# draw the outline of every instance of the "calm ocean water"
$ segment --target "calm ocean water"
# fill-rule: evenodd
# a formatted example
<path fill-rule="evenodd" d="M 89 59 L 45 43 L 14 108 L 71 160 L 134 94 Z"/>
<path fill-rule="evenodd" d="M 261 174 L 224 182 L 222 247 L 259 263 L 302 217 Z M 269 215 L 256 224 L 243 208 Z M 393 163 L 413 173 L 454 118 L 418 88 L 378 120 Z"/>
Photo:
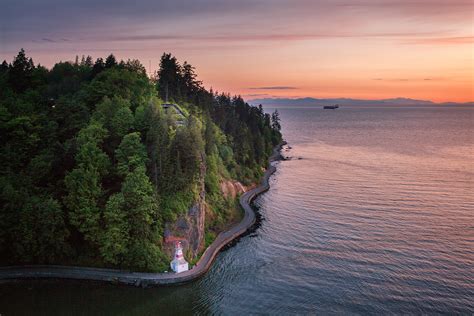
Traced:
<path fill-rule="evenodd" d="M 280 107 L 284 135 L 291 148 L 283 152 L 292 160 L 278 162 L 278 170 L 271 180 L 272 189 L 255 201 L 263 217 L 262 226 L 219 255 L 212 269 L 201 279 L 185 286 L 153 289 L 140 289 L 70 281 L 30 281 L 0 285 L 0 315 L 43 314 L 101 314 L 120 315 L 211 314 L 361 314 L 474 314 L 474 108 L 402 107 L 344 107 L 337 110 Z"/>

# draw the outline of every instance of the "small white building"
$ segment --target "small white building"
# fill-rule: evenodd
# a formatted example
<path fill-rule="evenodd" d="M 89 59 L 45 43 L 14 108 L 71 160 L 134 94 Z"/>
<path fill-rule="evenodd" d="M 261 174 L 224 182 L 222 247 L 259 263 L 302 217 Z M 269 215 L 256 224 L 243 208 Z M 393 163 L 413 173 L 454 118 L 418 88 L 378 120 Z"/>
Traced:
<path fill-rule="evenodd" d="M 173 259 L 170 264 L 171 269 L 176 273 L 180 273 L 189 270 L 189 266 L 187 261 L 184 258 L 182 250 L 181 242 L 177 242 L 175 248 L 175 254 Z"/>

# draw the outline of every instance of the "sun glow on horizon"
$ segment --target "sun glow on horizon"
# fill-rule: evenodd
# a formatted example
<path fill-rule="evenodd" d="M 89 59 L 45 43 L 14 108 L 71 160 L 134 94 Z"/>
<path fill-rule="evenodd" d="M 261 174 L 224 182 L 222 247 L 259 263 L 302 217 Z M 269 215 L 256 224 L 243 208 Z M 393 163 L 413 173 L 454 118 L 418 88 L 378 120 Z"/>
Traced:
<path fill-rule="evenodd" d="M 96 58 L 113 53 L 120 59 L 139 59 L 149 72 L 156 71 L 162 52 L 171 52 L 180 60 L 186 60 L 194 66 L 206 87 L 241 95 L 248 99 L 259 97 L 339 97 L 373 99 L 401 97 L 431 100 L 437 102 L 453 101 L 458 102 L 474 101 L 474 39 L 472 19 L 474 3 L 464 0 L 447 3 L 441 0 L 403 1 L 365 1 L 351 0 L 343 2 L 322 0 L 312 1 L 283 1 L 276 3 L 270 1 L 233 3 L 210 0 L 177 4 L 165 1 L 138 1 L 135 5 L 121 4 L 119 8 L 111 8 L 106 1 L 76 8 L 76 15 L 66 19 L 62 14 L 71 10 L 71 4 L 52 0 L 42 6 L 33 2 L 28 9 L 10 2 L 0 15 L 2 30 L 0 58 L 10 61 L 21 47 L 37 62 L 50 67 L 58 61 L 73 60 L 76 55 L 90 55 Z M 26 15 L 23 9 L 33 11 Z"/>

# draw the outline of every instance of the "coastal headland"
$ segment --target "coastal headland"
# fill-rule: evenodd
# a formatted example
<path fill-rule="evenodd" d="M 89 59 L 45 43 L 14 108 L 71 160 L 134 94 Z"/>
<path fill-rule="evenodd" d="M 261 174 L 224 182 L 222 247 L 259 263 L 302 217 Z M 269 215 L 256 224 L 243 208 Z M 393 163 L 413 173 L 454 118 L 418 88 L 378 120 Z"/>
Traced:
<path fill-rule="evenodd" d="M 268 166 L 258 186 L 242 194 L 239 200 L 241 206 L 244 212 L 244 217 L 239 223 L 228 230 L 221 232 L 210 246 L 205 250 L 200 259 L 192 269 L 178 274 L 170 272 L 164 273 L 156 273 L 134 272 L 124 270 L 73 266 L 47 265 L 35 265 L 13 266 L 0 267 L 0 280 L 7 281 L 11 281 L 23 279 L 39 279 L 48 278 L 86 280 L 101 281 L 117 284 L 121 284 L 145 287 L 164 285 L 176 285 L 192 281 L 204 275 L 209 269 L 220 250 L 229 243 L 243 234 L 254 225 L 256 219 L 256 215 L 250 204 L 259 195 L 270 189 L 269 180 L 276 169 L 272 162 L 279 160 L 281 148 L 287 143 L 283 142 L 275 147 L 272 154 L 269 159 Z"/>

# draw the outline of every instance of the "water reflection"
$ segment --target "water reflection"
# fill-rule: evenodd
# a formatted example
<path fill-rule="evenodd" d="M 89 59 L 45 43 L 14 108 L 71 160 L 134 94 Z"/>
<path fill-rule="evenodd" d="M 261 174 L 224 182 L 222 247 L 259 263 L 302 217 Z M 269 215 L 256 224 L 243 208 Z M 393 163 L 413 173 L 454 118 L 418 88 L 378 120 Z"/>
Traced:
<path fill-rule="evenodd" d="M 235 246 L 221 253 L 210 271 L 201 279 L 185 286 L 148 289 L 122 287 L 86 282 L 54 281 L 32 281 L 0 285 L 0 315 L 38 314 L 117 315 L 216 314 L 353 314 L 389 314 L 450 313 L 473 314 L 474 278 L 473 224 L 474 220 L 474 159 L 474 108 L 343 108 L 334 111 L 285 108 L 280 109 L 285 137 L 293 147 L 287 155 L 303 158 L 280 162 L 269 192 L 256 200 L 263 218 L 262 226 L 254 233 L 241 239 Z"/>

